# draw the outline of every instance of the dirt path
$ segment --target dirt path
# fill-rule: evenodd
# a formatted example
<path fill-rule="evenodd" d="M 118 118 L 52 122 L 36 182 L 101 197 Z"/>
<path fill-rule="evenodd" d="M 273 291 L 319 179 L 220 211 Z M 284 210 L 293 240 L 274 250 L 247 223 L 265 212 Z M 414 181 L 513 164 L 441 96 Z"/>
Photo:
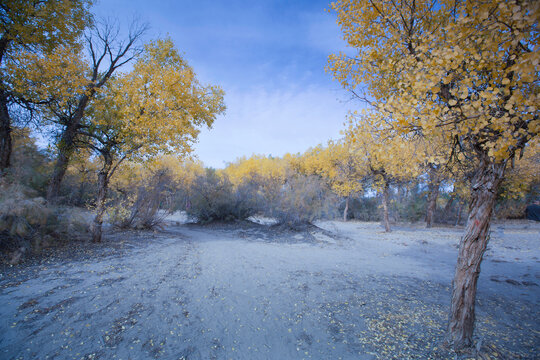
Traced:
<path fill-rule="evenodd" d="M 121 249 L 108 252 L 106 243 L 99 256 L 69 258 L 5 272 L 0 281 L 0 358 L 5 359 L 299 359 L 454 358 L 453 353 L 441 348 L 449 299 L 449 292 L 459 231 L 448 229 L 399 228 L 391 234 L 384 234 L 376 224 L 326 222 L 319 224 L 326 232 L 312 230 L 299 234 L 274 233 L 257 226 L 237 229 L 175 226 L 158 235 L 141 234 L 136 239 L 126 238 Z M 538 358 L 540 345 L 540 264 L 539 227 L 526 223 L 496 226 L 482 271 L 478 299 L 478 333 L 482 340 L 482 352 L 493 358 Z"/>

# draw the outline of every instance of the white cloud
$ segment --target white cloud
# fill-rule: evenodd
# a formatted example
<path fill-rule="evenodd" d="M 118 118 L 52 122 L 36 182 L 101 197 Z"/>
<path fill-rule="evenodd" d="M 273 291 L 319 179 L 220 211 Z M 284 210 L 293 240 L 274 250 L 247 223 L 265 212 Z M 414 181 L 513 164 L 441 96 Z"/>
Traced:
<path fill-rule="evenodd" d="M 313 146 L 333 138 L 338 138 L 343 125 L 349 104 L 341 102 L 338 98 L 343 98 L 343 92 L 314 87 L 302 88 L 291 87 L 285 90 L 268 90 L 264 88 L 229 90 L 226 97 L 227 113 L 215 121 L 213 129 L 202 131 L 195 152 L 206 165 L 219 168 L 241 156 L 254 154 L 252 153 L 279 156 L 289 152 L 302 152 Z"/>

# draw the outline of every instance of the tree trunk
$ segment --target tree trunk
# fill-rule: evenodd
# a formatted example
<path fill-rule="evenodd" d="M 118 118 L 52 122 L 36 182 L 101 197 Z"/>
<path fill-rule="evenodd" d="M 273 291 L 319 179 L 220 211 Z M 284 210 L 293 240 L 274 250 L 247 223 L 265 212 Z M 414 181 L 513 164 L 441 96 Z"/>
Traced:
<path fill-rule="evenodd" d="M 428 188 L 429 188 L 427 208 L 426 217 L 426 226 L 427 228 L 431 228 L 433 223 L 433 219 L 436 208 L 436 204 L 439 193 L 439 189 L 440 185 L 437 179 L 435 182 L 429 184 Z"/>
<path fill-rule="evenodd" d="M 459 201 L 458 205 L 458 209 L 456 221 L 455 226 L 458 226 L 460 224 L 461 220 L 462 212 L 464 204 L 462 201 Z"/>
<path fill-rule="evenodd" d="M 430 165 L 429 175 L 428 194 L 428 199 L 427 204 L 426 215 L 425 219 L 427 228 L 431 228 L 433 223 L 433 219 L 436 208 L 436 202 L 439 195 L 440 183 L 440 179 L 439 172 L 438 168 L 434 165 Z"/>
<path fill-rule="evenodd" d="M 451 210 L 453 203 L 456 197 L 454 192 L 452 194 L 449 199 L 444 208 L 444 213 L 447 214 Z"/>
<path fill-rule="evenodd" d="M 83 204 L 83 200 L 85 188 L 86 180 L 86 176 L 84 176 L 81 180 L 77 194 L 76 205 L 78 206 L 82 206 Z"/>
<path fill-rule="evenodd" d="M 64 177 L 68 167 L 69 161 L 73 152 L 73 149 L 69 150 L 65 149 L 60 151 L 55 162 L 53 172 L 47 191 L 47 200 L 51 203 L 55 203 L 58 199 L 60 188 L 61 183 Z"/>
<path fill-rule="evenodd" d="M 0 90 L 0 176 L 4 175 L 11 164 L 12 142 L 11 131 L 12 133 L 11 120 L 8 109 L 8 98 L 4 90 Z"/>
<path fill-rule="evenodd" d="M 428 200 L 426 216 L 426 226 L 427 228 L 431 228 L 433 224 L 433 219 L 436 208 L 436 203 L 438 196 L 439 191 L 438 190 L 438 186 L 437 184 L 437 189 L 431 189 L 428 195 Z"/>
<path fill-rule="evenodd" d="M 56 202 L 59 194 L 60 186 L 66 172 L 70 160 L 75 148 L 75 143 L 78 133 L 80 124 L 84 114 L 84 112 L 89 101 L 89 95 L 83 95 L 79 101 L 77 108 L 72 118 L 70 119 L 66 128 L 62 134 L 58 147 L 58 155 L 55 163 L 53 172 L 47 191 L 47 200 L 52 203 Z M 93 94 L 94 90 L 90 93 Z"/>
<path fill-rule="evenodd" d="M 92 241 L 96 243 L 101 242 L 102 238 L 102 227 L 103 219 L 105 211 L 105 206 L 108 190 L 108 185 L 110 177 L 110 171 L 112 163 L 112 158 L 111 161 L 107 160 L 104 166 L 100 171 L 98 175 L 98 192 L 96 208 L 96 215 L 93 221 L 92 228 Z"/>
<path fill-rule="evenodd" d="M 390 227 L 389 218 L 389 212 L 388 208 L 389 196 L 389 185 L 387 181 L 385 181 L 385 183 L 383 191 L 383 200 L 382 198 L 383 206 L 383 220 L 386 233 L 391 231 Z"/>
<path fill-rule="evenodd" d="M 346 222 L 348 217 L 349 203 L 349 197 L 346 197 L 345 206 L 345 208 L 343 214 L 343 221 Z"/>
<path fill-rule="evenodd" d="M 480 272 L 480 266 L 489 238 L 490 223 L 497 191 L 504 174 L 506 162 L 500 163 L 493 163 L 485 158 L 480 167 L 473 177 L 471 189 L 471 199 L 467 224 L 465 233 L 461 239 L 453 284 L 451 307 L 448 329 L 447 339 L 456 351 L 473 346 L 473 336 L 475 316 L 475 303 L 477 283 Z"/>

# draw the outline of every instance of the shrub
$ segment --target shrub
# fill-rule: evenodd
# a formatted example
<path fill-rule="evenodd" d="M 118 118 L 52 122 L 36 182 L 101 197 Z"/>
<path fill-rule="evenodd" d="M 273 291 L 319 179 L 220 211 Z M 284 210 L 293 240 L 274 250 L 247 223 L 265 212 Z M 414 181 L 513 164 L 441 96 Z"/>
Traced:
<path fill-rule="evenodd" d="M 4 261 L 9 260 L 9 253 L 14 254 L 13 258 L 18 256 L 17 261 L 21 260 L 21 254 L 31 251 L 37 251 L 43 246 L 51 245 L 54 240 L 65 239 L 70 239 L 88 234 L 90 227 L 90 220 L 82 210 L 48 205 L 42 197 L 33 197 L 35 191 L 20 184 L 9 184 L 4 182 L 0 186 L 1 193 L 0 198 L 0 250 Z"/>
<path fill-rule="evenodd" d="M 381 213 L 379 209 L 380 200 L 376 197 L 362 197 L 360 198 L 354 198 L 350 199 L 349 204 L 349 218 L 358 220 L 363 221 L 381 221 Z M 339 209 L 341 214 L 344 208 L 344 204 L 341 204 Z"/>
<path fill-rule="evenodd" d="M 242 184 L 235 188 L 224 174 L 219 174 L 213 169 L 207 169 L 204 175 L 199 175 L 195 180 L 192 185 L 190 201 L 186 208 L 187 214 L 201 223 L 207 223 L 215 221 L 226 221 L 243 220 L 255 214 L 257 209 L 257 204 L 255 187 L 251 184 Z"/>
<path fill-rule="evenodd" d="M 9 168 L 8 173 L 11 179 L 18 184 L 22 185 L 28 189 L 34 190 L 32 196 L 44 196 L 45 194 L 47 183 L 49 179 L 48 174 L 49 174 L 50 160 L 46 152 L 38 149 L 35 139 L 30 136 L 30 130 L 27 128 L 21 128 L 15 127 L 13 130 L 13 149 L 11 162 L 13 166 Z"/>
<path fill-rule="evenodd" d="M 522 199 L 515 200 L 507 200 L 503 202 L 496 205 L 495 210 L 495 216 L 499 219 L 524 219 L 526 214 L 525 210 L 528 204 Z"/>
<path fill-rule="evenodd" d="M 126 189 L 118 192 L 117 196 L 113 197 L 109 203 L 107 212 L 109 216 L 109 221 L 114 225 L 121 228 L 152 229 L 162 224 L 165 217 L 173 211 L 173 201 L 176 185 L 170 174 L 168 169 L 159 169 L 152 173 L 148 179 L 144 179 L 140 184 L 132 184 L 132 190 Z"/>
<path fill-rule="evenodd" d="M 426 197 L 424 196 L 413 195 L 400 201 L 396 200 L 392 200 L 390 206 L 392 212 L 398 220 L 410 222 L 417 222 L 423 220 L 426 216 Z"/>
<path fill-rule="evenodd" d="M 0 198 L 0 232 L 3 234 L 2 239 L 2 247 L 10 247 L 17 246 L 28 247 L 27 241 L 40 232 L 44 233 L 50 230 L 48 226 L 54 213 L 51 209 L 45 206 L 45 200 L 39 197 L 33 198 L 29 198 L 36 193 L 34 191 L 20 184 L 8 184 L 4 183 L 0 187 L 2 194 Z"/>
<path fill-rule="evenodd" d="M 321 182 L 318 177 L 312 176 L 296 175 L 289 178 L 279 191 L 278 196 L 275 196 L 273 200 L 267 202 L 265 208 L 265 215 L 276 219 L 278 224 L 293 228 L 297 228 L 312 223 L 316 220 L 335 214 L 336 203 L 337 199 Z"/>

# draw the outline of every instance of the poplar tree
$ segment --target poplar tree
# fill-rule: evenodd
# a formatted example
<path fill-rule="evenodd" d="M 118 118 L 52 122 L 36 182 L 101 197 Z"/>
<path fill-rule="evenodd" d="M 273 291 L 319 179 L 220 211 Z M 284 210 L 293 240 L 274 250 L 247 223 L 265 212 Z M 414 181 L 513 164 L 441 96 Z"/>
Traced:
<path fill-rule="evenodd" d="M 456 350 L 473 346 L 476 292 L 481 263 L 489 238 L 490 224 L 496 197 L 508 164 L 527 150 L 527 144 L 538 147 L 539 119 L 539 36 L 540 2 L 533 0 L 481 0 L 477 1 L 451 0 L 404 0 L 398 1 L 376 0 L 342 0 L 331 4 L 337 14 L 345 39 L 354 51 L 354 55 L 338 54 L 330 57 L 329 68 L 339 82 L 362 98 L 369 101 L 391 121 L 394 128 L 404 133 L 414 133 L 427 138 L 443 137 L 450 145 L 452 154 L 459 154 L 475 165 L 471 178 L 469 212 L 466 229 L 461 239 L 453 283 L 447 340 Z"/>

